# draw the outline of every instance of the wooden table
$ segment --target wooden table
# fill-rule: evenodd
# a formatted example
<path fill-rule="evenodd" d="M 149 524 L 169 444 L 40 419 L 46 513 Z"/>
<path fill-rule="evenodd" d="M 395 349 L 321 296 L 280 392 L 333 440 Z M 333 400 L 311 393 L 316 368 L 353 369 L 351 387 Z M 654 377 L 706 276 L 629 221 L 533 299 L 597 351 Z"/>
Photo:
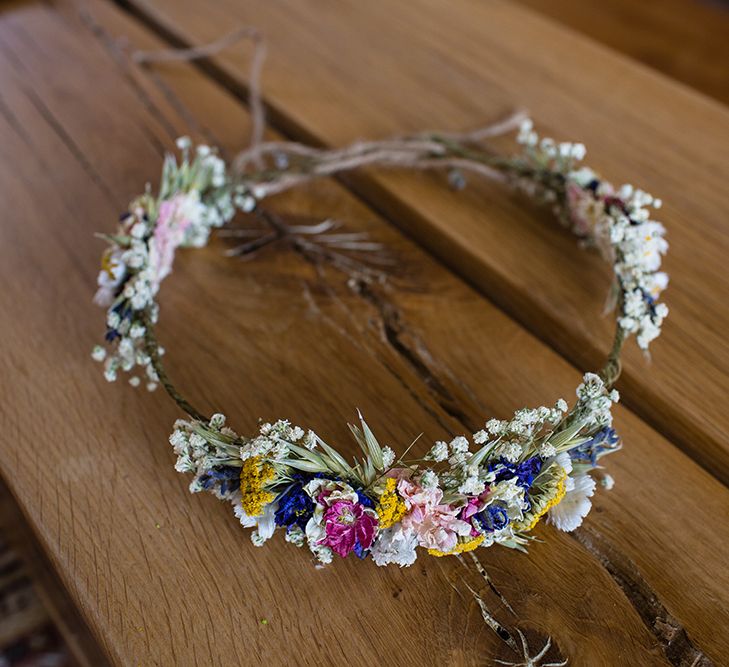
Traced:
<path fill-rule="evenodd" d="M 630 346 L 615 420 L 626 447 L 609 462 L 617 487 L 596 497 L 595 511 L 573 536 L 542 527 L 529 556 L 492 548 L 481 559 L 518 614 L 518 620 L 488 597 L 500 621 L 521 628 L 534 650 L 553 637 L 549 658 L 577 665 L 714 665 L 729 662 L 729 579 L 726 566 L 729 525 L 728 291 L 729 111 L 515 4 L 493 0 L 315 3 L 166 0 L 89 1 L 82 7 L 60 1 L 6 3 L 0 15 L 0 192 L 5 206 L 0 236 L 2 366 L 0 470 L 17 507 L 68 599 L 67 620 L 78 610 L 103 652 L 86 661 L 129 665 L 334 664 L 488 664 L 491 658 L 516 659 L 485 624 L 465 584 L 480 585 L 455 559 L 423 559 L 405 571 L 346 560 L 323 570 L 279 539 L 256 551 L 226 507 L 211 497 L 190 497 L 165 439 L 178 412 L 165 396 L 106 384 L 88 353 L 101 334 L 102 316 L 90 300 L 101 247 L 92 232 L 106 231 L 146 181 L 156 183 L 163 153 L 184 132 L 235 152 L 248 134 L 245 79 L 250 49 L 231 50 L 202 65 L 132 66 L 128 51 L 209 42 L 241 23 L 261 26 L 270 41 L 263 90 L 273 131 L 322 146 L 434 127 L 462 130 L 524 105 L 547 135 L 586 141 L 591 164 L 612 179 L 634 182 L 662 197 L 670 241 L 671 316 L 649 364 Z M 302 220 L 333 216 L 388 247 L 387 280 L 366 291 L 345 270 L 302 254 L 285 239 L 242 261 L 226 259 L 220 238 L 198 253 L 179 253 L 175 279 L 163 289 L 161 339 L 168 342 L 170 372 L 203 409 L 224 411 L 241 431 L 252 431 L 258 419 L 286 415 L 345 447 L 356 406 L 385 441 L 402 448 L 422 431 L 424 442 L 478 428 L 484 418 L 572 395 L 582 370 L 597 367 L 609 346 L 610 321 L 599 316 L 609 271 L 552 224 L 547 214 L 494 186 L 480 182 L 455 195 L 434 176 L 364 172 L 288 195 L 274 205 Z"/>

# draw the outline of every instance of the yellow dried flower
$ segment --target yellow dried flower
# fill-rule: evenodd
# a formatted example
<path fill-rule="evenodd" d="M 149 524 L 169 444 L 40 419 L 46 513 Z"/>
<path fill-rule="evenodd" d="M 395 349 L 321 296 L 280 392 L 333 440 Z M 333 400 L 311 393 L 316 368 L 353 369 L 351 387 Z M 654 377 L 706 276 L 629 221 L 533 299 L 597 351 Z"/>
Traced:
<path fill-rule="evenodd" d="M 120 253 L 111 248 L 107 248 L 103 253 L 101 257 L 101 270 L 107 274 L 108 278 L 112 280 L 117 278 L 117 270 L 121 264 Z"/>
<path fill-rule="evenodd" d="M 565 495 L 566 491 L 566 487 L 565 482 L 568 474 L 562 469 L 561 473 L 556 482 L 554 494 L 550 496 L 543 496 L 539 500 L 533 504 L 533 513 L 529 519 L 515 524 L 514 529 L 521 532 L 527 532 L 533 529 L 540 520 L 547 512 L 550 509 L 559 503 Z"/>
<path fill-rule="evenodd" d="M 485 537 L 483 534 L 463 542 L 459 542 L 454 549 L 448 552 L 443 552 L 436 549 L 428 549 L 428 553 L 433 556 L 440 557 L 459 554 L 469 552 L 475 549 L 483 542 Z"/>
<path fill-rule="evenodd" d="M 380 528 L 389 528 L 400 520 L 404 515 L 407 509 L 405 504 L 397 494 L 396 487 L 398 481 L 394 478 L 388 478 L 386 484 L 385 490 L 380 497 L 376 509 L 378 515 Z"/>
<path fill-rule="evenodd" d="M 265 505 L 273 501 L 275 497 L 273 493 L 263 490 L 264 485 L 275 477 L 275 470 L 272 464 L 268 462 L 262 462 L 262 457 L 255 456 L 248 459 L 243 463 L 240 474 L 241 506 L 248 516 L 252 517 L 261 516 Z"/>

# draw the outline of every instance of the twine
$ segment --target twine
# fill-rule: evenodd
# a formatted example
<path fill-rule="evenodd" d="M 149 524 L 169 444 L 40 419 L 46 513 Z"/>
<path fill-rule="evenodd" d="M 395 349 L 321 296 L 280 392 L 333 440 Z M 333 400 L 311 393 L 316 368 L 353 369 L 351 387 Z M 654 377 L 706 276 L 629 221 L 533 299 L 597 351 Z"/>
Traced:
<path fill-rule="evenodd" d="M 251 163 L 260 169 L 264 157 L 285 154 L 300 157 L 307 161 L 308 168 L 270 184 L 262 183 L 256 186 L 260 198 L 281 192 L 315 178 L 372 165 L 422 170 L 437 168 L 456 169 L 474 172 L 491 180 L 504 181 L 504 174 L 484 163 L 466 156 L 449 154 L 449 145 L 457 143 L 477 143 L 515 130 L 528 115 L 521 109 L 499 121 L 464 133 L 423 133 L 377 141 L 360 141 L 340 149 L 320 149 L 289 141 L 262 143 L 265 127 L 265 114 L 261 91 L 261 76 L 267 50 L 265 38 L 260 30 L 246 25 L 209 44 L 183 49 L 166 49 L 155 51 L 135 51 L 130 58 L 137 64 L 173 62 L 185 62 L 212 57 L 234 46 L 244 39 L 249 39 L 255 44 L 248 77 L 248 93 L 252 124 L 248 147 L 237 154 L 232 163 L 233 171 L 242 175 Z"/>
<path fill-rule="evenodd" d="M 249 150 L 253 150 L 262 143 L 265 127 L 265 113 L 261 95 L 261 74 L 267 51 L 266 42 L 262 32 L 257 28 L 249 26 L 244 26 L 233 31 L 218 40 L 208 44 L 184 49 L 165 49 L 154 51 L 135 51 L 131 56 L 133 61 L 138 64 L 160 63 L 167 62 L 188 62 L 199 59 L 209 58 L 247 39 L 253 42 L 254 50 L 249 71 L 248 82 L 248 100 L 252 119 L 249 143 Z"/>

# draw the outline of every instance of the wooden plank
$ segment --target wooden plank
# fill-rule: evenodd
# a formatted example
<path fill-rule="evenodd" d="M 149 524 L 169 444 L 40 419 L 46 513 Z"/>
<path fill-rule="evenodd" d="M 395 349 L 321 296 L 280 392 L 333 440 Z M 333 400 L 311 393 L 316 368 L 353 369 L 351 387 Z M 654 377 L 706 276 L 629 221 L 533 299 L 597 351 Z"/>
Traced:
<path fill-rule="evenodd" d="M 164 441 L 177 411 L 163 395 L 143 396 L 129 388 L 107 386 L 87 356 L 100 331 L 99 312 L 84 297 L 94 279 L 98 248 L 90 233 L 108 224 L 145 179 L 156 180 L 160 156 L 157 148 L 185 126 L 168 98 L 149 88 L 144 78 L 120 73 L 101 30 L 84 30 L 68 15 L 63 21 L 47 5 L 7 11 L 0 21 L 0 76 L 2 80 L 0 190 L 11 214 L 0 228 L 0 270 L 5 278 L 0 307 L 14 316 L 0 321 L 1 335 L 12 354 L 2 356 L 0 372 L 14 381 L 1 387 L 3 473 L 64 582 L 116 664 L 334 663 L 481 664 L 490 657 L 509 658 L 463 592 L 464 569 L 453 559 L 431 559 L 403 572 L 347 560 L 318 572 L 306 555 L 277 540 L 264 549 L 254 550 L 226 509 L 211 497 L 190 498 Z M 181 256 L 174 281 L 165 287 L 161 333 L 169 348 L 169 370 L 202 406 L 229 412 L 236 426 L 252 428 L 257 418 L 286 414 L 342 444 L 348 442 L 345 422 L 358 405 L 384 439 L 400 447 L 424 429 L 423 445 L 447 432 L 461 432 L 490 414 L 507 416 L 517 405 L 542 403 L 572 392 L 580 374 L 340 188 L 326 182 L 279 203 L 308 217 L 334 214 L 388 246 L 400 269 L 368 298 L 329 266 L 312 264 L 285 247 L 273 247 L 243 265 L 221 257 L 222 244 Z M 529 557 L 491 549 L 483 560 L 515 608 L 534 648 L 552 634 L 558 647 L 549 656 L 568 656 L 574 664 L 680 664 L 706 655 L 718 662 L 729 655 L 728 639 L 716 630 L 729 620 L 722 545 L 726 543 L 729 492 L 625 408 L 616 417 L 628 445 L 612 464 L 617 489 L 599 497 L 588 527 L 574 539 L 546 528 Z M 247 117 L 232 99 L 190 67 L 160 69 L 162 78 L 229 149 L 245 134 Z M 98 22 L 144 46 L 142 34 L 109 6 L 93 6 Z M 492 352 L 520 353 L 528 375 Z M 27 298 L 43 289 L 43 305 Z"/>
<path fill-rule="evenodd" d="M 724 103 L 729 103 L 729 41 L 725 38 L 729 32 L 729 9 L 725 3 L 708 0 L 663 0 L 659 2 L 632 2 L 628 0 L 594 0 L 590 2 L 579 0 L 518 0 L 518 2 L 621 52 Z"/>
<path fill-rule="evenodd" d="M 299 2 L 245 3 L 227 0 L 204 6 L 192 0 L 130 0 L 130 4 L 156 25 L 186 43 L 206 42 L 222 36 L 232 25 L 255 24 L 264 30 L 271 44 L 265 74 L 265 94 L 277 123 L 292 136 L 328 145 L 342 145 L 352 140 L 433 128 L 462 129 L 477 126 L 519 105 L 530 109 L 544 134 L 587 143 L 589 164 L 613 181 L 635 183 L 666 201 L 660 215 L 668 226 L 671 249 L 665 266 L 674 279 L 665 299 L 672 311 L 661 340 L 653 346 L 651 366 L 633 344 L 628 347 L 621 387 L 628 405 L 722 481 L 729 482 L 729 412 L 718 409 L 729 391 L 729 311 L 724 306 L 729 287 L 725 261 L 729 248 L 726 214 L 729 204 L 724 156 L 729 152 L 729 113 L 726 109 L 511 2 L 491 1 L 340 2 L 319 11 Z M 479 183 L 457 197 L 421 174 L 353 174 L 347 182 L 442 260 L 481 289 L 501 307 L 579 367 L 598 367 L 608 351 L 613 320 L 598 316 L 609 272 L 589 255 L 575 252 L 573 239 L 525 205 L 523 198 L 506 198 L 500 188 Z M 241 48 L 215 58 L 227 80 L 243 88 L 249 55 Z"/>
<path fill-rule="evenodd" d="M 32 578 L 31 605 L 27 611 L 24 620 L 40 625 L 52 625 L 62 637 L 64 648 L 70 654 L 65 657 L 72 661 L 73 667 L 104 667 L 109 664 L 65 590 L 59 583 L 41 548 L 37 543 L 34 535 L 2 480 L 0 478 L 0 529 L 22 559 L 23 569 L 27 569 Z M 0 637 L 5 633 L 12 634 L 12 629 L 3 617 Z M 0 568 L 5 572 L 5 563 L 0 563 Z M 4 584 L 0 576 L 0 586 Z M 0 646 L 4 642 L 0 639 Z"/>
<path fill-rule="evenodd" d="M 4 523 L 0 523 L 0 528 L 3 532 L 0 536 L 0 655 L 4 660 L 6 649 L 20 638 L 31 634 L 49 623 L 48 615 L 33 589 L 33 585 L 26 570 L 15 551 L 11 549 L 6 539 Z M 0 520 L 3 518 L 0 512 Z"/>

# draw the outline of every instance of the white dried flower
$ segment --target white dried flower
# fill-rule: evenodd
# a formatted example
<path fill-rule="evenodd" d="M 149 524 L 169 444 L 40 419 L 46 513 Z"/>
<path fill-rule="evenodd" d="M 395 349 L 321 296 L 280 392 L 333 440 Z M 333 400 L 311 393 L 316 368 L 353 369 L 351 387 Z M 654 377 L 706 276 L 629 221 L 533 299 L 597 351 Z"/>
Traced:
<path fill-rule="evenodd" d="M 508 422 L 503 421 L 495 419 L 490 419 L 485 425 L 487 431 L 492 435 L 500 435 L 504 433 L 508 424 Z"/>
<path fill-rule="evenodd" d="M 450 448 L 452 453 L 457 454 L 467 453 L 469 448 L 469 441 L 463 436 L 457 436 L 452 440 L 450 444 Z"/>
<path fill-rule="evenodd" d="M 108 357 L 105 363 L 104 377 L 108 382 L 112 382 L 116 381 L 117 377 L 117 371 L 119 363 L 117 359 L 113 357 Z"/>
<path fill-rule="evenodd" d="M 197 458 L 204 456 L 207 452 L 207 442 L 204 437 L 197 433 L 190 433 L 188 436 L 188 441 L 194 456 Z"/>
<path fill-rule="evenodd" d="M 541 445 L 539 452 L 540 456 L 545 459 L 550 458 L 556 454 L 556 450 L 554 446 L 546 442 Z"/>
<path fill-rule="evenodd" d="M 129 331 L 129 336 L 133 339 L 139 339 L 144 336 L 146 331 L 145 327 L 135 322 L 131 327 Z"/>
<path fill-rule="evenodd" d="M 600 376 L 594 373 L 589 372 L 584 374 L 582 383 L 578 387 L 575 394 L 582 400 L 588 400 L 592 398 L 600 396 L 604 392 L 605 388 L 604 383 Z"/>
<path fill-rule="evenodd" d="M 431 460 L 438 462 L 442 462 L 448 458 L 448 446 L 446 442 L 442 441 L 437 441 L 428 453 L 425 458 Z"/>
<path fill-rule="evenodd" d="M 449 446 L 450 447 L 451 455 L 448 460 L 453 465 L 464 462 L 468 456 L 469 444 L 468 440 L 463 436 L 458 436 L 452 440 Z"/>
<path fill-rule="evenodd" d="M 372 548 L 370 553 L 376 565 L 383 566 L 393 563 L 401 567 L 407 567 L 413 564 L 417 557 L 416 551 L 417 543 L 417 538 L 414 532 L 404 529 L 401 523 L 380 532 Z"/>
<path fill-rule="evenodd" d="M 285 534 L 285 540 L 290 543 L 297 547 L 301 547 L 305 542 L 305 533 L 299 526 L 295 524 L 288 528 Z"/>
<path fill-rule="evenodd" d="M 175 452 L 179 454 L 185 451 L 188 445 L 188 439 L 186 433 L 180 429 L 176 429 L 169 437 L 169 442 L 173 447 Z"/>
<path fill-rule="evenodd" d="M 464 478 L 458 488 L 458 492 L 467 495 L 478 495 L 484 492 L 485 487 L 485 483 L 480 479 L 478 466 L 470 466 L 464 471 L 465 475 Z"/>
<path fill-rule="evenodd" d="M 178 457 L 174 467 L 177 472 L 182 473 L 187 473 L 194 472 L 197 467 L 191 458 L 186 454 L 183 454 Z M 194 488 L 191 486 L 190 491 L 194 493 L 199 491 L 197 484 Z M 197 483 L 197 478 L 193 482 Z"/>
<path fill-rule="evenodd" d="M 146 235 L 147 231 L 147 225 L 143 222 L 140 221 L 135 224 L 130 231 L 131 236 L 136 239 L 142 239 Z"/>
<path fill-rule="evenodd" d="M 307 449 L 312 450 L 316 448 L 317 444 L 317 436 L 312 430 L 308 430 L 305 436 L 304 441 L 304 445 Z"/>
<path fill-rule="evenodd" d="M 473 434 L 474 443 L 481 445 L 486 443 L 489 439 L 489 434 L 484 430 L 480 430 Z"/>
<path fill-rule="evenodd" d="M 182 136 L 176 139 L 176 145 L 180 151 L 184 151 L 190 148 L 192 144 L 191 139 L 187 136 Z"/>
<path fill-rule="evenodd" d="M 510 440 L 500 445 L 498 449 L 500 455 L 509 462 L 515 462 L 521 457 L 523 450 L 522 446 L 518 441 Z"/>
<path fill-rule="evenodd" d="M 430 489 L 435 488 L 439 485 L 439 479 L 438 475 L 434 471 L 430 469 L 425 469 L 421 475 L 420 480 L 420 485 L 424 488 Z"/>
<path fill-rule="evenodd" d="M 277 444 L 272 448 L 271 453 L 271 457 L 275 460 L 279 460 L 287 457 L 290 451 L 288 445 L 285 441 L 277 441 Z"/>
<path fill-rule="evenodd" d="M 209 423 L 211 427 L 216 430 L 219 430 L 225 425 L 226 419 L 225 415 L 221 413 L 215 413 L 211 418 Z"/>
<path fill-rule="evenodd" d="M 116 330 L 119 325 L 121 321 L 120 315 L 115 311 L 109 311 L 107 315 L 106 323 L 109 328 Z"/>
<path fill-rule="evenodd" d="M 309 541 L 309 547 L 312 552 L 319 562 L 323 565 L 327 565 L 331 563 L 333 559 L 333 553 L 330 547 L 318 545 Z"/>
<path fill-rule="evenodd" d="M 594 494 L 595 482 L 593 478 L 586 474 L 582 474 L 573 478 L 568 476 L 568 488 L 563 499 L 556 505 L 549 510 L 548 517 L 549 522 L 554 524 L 559 529 L 567 532 L 571 532 L 581 525 L 584 518 L 589 512 L 591 508 L 591 502 L 589 498 Z"/>

